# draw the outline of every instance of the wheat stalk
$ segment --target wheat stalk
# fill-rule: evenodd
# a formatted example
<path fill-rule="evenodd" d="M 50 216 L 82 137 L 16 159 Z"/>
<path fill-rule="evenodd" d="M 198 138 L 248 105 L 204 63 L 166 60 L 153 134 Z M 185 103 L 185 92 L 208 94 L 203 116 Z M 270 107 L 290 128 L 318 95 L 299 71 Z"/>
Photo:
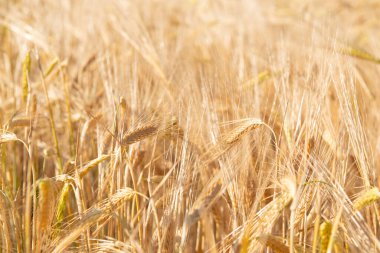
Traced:
<path fill-rule="evenodd" d="M 30 71 L 31 65 L 30 51 L 28 51 L 26 55 L 22 64 L 22 99 L 25 104 L 26 104 L 29 92 L 29 76 L 28 76 Z"/>

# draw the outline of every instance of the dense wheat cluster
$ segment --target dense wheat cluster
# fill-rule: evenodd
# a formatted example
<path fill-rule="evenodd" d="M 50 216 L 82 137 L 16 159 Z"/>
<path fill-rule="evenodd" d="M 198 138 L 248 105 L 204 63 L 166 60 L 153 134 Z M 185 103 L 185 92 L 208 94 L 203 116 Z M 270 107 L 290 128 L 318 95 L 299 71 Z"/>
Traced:
<path fill-rule="evenodd" d="M 0 252 L 273 252 L 380 252 L 380 170 L 380 38 L 380 1 L 328 0 L 261 1 L 246 0 L 0 0 Z"/>

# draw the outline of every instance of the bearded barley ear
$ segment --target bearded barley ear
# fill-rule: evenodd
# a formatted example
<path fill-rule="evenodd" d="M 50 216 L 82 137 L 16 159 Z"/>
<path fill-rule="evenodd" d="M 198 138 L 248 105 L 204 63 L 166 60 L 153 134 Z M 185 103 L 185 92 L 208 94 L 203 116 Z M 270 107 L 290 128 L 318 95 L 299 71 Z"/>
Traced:
<path fill-rule="evenodd" d="M 235 128 L 225 136 L 224 140 L 223 140 L 226 144 L 231 145 L 235 143 L 240 140 L 242 136 L 243 136 L 250 131 L 257 128 L 258 127 L 264 123 L 259 119 L 250 119 L 245 121 Z"/>
<path fill-rule="evenodd" d="M 38 206 L 39 212 L 38 214 L 40 218 L 40 230 L 43 231 L 47 229 L 50 225 L 51 224 L 54 211 L 54 202 L 55 196 L 54 191 L 54 181 L 51 179 L 43 179 L 39 182 L 38 186 L 39 192 Z"/>
<path fill-rule="evenodd" d="M 57 228 L 59 229 L 64 219 L 64 212 L 66 208 L 68 195 L 69 193 L 70 188 L 70 184 L 67 182 L 66 181 L 61 191 L 60 196 L 58 200 L 56 216 L 57 224 Z"/>
<path fill-rule="evenodd" d="M 85 176 L 91 169 L 95 167 L 102 162 L 110 158 L 112 156 L 110 155 L 102 155 L 97 158 L 92 160 L 85 165 L 81 168 L 79 170 L 79 175 L 81 178 Z"/>
<path fill-rule="evenodd" d="M 25 127 L 29 127 L 31 122 L 32 118 L 27 116 L 28 117 L 24 117 L 12 118 L 11 123 L 10 121 L 9 126 L 10 128 Z"/>
<path fill-rule="evenodd" d="M 320 225 L 319 229 L 320 245 L 320 249 L 321 253 L 326 253 L 328 248 L 329 243 L 331 236 L 332 229 L 332 225 L 330 221 L 326 221 L 321 224 Z"/>
<path fill-rule="evenodd" d="M 376 187 L 374 187 L 369 190 L 363 192 L 357 197 L 353 203 L 353 206 L 355 210 L 360 210 L 376 201 L 380 198 L 380 192 L 378 188 Z"/>
<path fill-rule="evenodd" d="M 349 47 L 345 47 L 340 50 L 341 53 L 347 55 L 360 59 L 369 61 L 375 63 L 380 64 L 380 59 L 369 53 L 365 51 L 361 50 L 357 48 Z"/>
<path fill-rule="evenodd" d="M 135 243 L 131 242 L 126 242 L 120 241 L 110 237 L 107 237 L 107 239 L 96 240 L 92 249 L 93 251 L 98 252 L 127 252 L 144 252 L 141 248 L 140 246 Z M 85 248 L 82 250 L 85 251 Z"/>
<path fill-rule="evenodd" d="M 58 253 L 63 251 L 78 237 L 85 231 L 97 222 L 108 217 L 114 211 L 121 206 L 124 201 L 132 199 L 136 194 L 143 196 L 142 194 L 137 193 L 130 188 L 125 188 L 120 190 L 108 198 L 102 201 L 85 211 L 81 219 L 76 219 L 73 223 L 70 230 L 65 234 L 63 236 L 56 239 L 56 244 L 52 252 L 53 253 Z"/>
<path fill-rule="evenodd" d="M 102 115 L 98 115 L 94 117 L 93 117 L 85 122 L 85 123 L 82 129 L 80 139 L 79 147 L 83 147 L 83 143 L 84 144 L 87 132 L 92 129 L 92 128 L 96 126 L 96 125 L 99 121 L 101 119 Z"/>
<path fill-rule="evenodd" d="M 288 253 L 290 252 L 290 248 L 284 243 L 281 237 L 277 237 L 269 234 L 265 235 L 262 235 L 257 238 L 259 242 L 266 246 L 270 248 L 274 251 L 280 253 Z"/>
<path fill-rule="evenodd" d="M 119 105 L 123 112 L 125 112 L 127 108 L 127 103 L 125 98 L 124 97 L 120 97 L 119 101 Z"/>
<path fill-rule="evenodd" d="M 102 141 L 101 144 L 100 149 L 100 153 L 105 154 L 103 153 L 107 153 L 111 145 L 111 143 L 113 136 L 110 132 L 107 131 L 103 136 L 104 136 Z"/>
<path fill-rule="evenodd" d="M 153 124 L 147 124 L 149 125 L 142 126 L 127 132 L 123 137 L 122 141 L 122 145 L 129 145 L 140 141 L 146 138 L 153 136 L 158 133 L 158 126 Z"/>
<path fill-rule="evenodd" d="M 59 61 L 58 57 L 57 59 L 56 57 L 50 64 L 47 70 L 45 71 L 44 76 L 47 77 L 50 75 L 57 65 Z"/>
<path fill-rule="evenodd" d="M 1 133 L 0 136 L 0 144 L 5 143 L 16 141 L 18 140 L 17 136 L 13 133 L 9 132 L 4 132 L 6 133 Z"/>
<path fill-rule="evenodd" d="M 37 212 L 37 219 L 36 238 L 37 236 L 36 243 L 36 252 L 40 252 L 41 245 L 43 245 L 47 232 L 51 227 L 54 215 L 55 203 L 55 185 L 52 179 L 47 178 L 40 181 L 38 185 L 39 193 Z"/>
<path fill-rule="evenodd" d="M 241 243 L 240 253 L 247 253 L 249 252 L 250 238 L 249 234 L 248 233 L 244 233 L 242 238 Z"/>
<path fill-rule="evenodd" d="M 206 165 L 214 161 L 224 154 L 227 151 L 234 146 L 240 141 L 242 137 L 251 131 L 264 124 L 260 119 L 251 118 L 249 119 L 245 119 L 240 122 L 238 126 L 224 135 L 218 143 L 206 151 L 200 158 L 204 163 Z"/>

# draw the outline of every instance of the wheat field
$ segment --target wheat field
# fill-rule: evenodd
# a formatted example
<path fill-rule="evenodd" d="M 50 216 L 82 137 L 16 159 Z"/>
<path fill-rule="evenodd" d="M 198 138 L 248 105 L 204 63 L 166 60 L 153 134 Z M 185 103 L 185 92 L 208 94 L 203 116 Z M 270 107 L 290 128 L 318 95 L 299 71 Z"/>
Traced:
<path fill-rule="evenodd" d="M 293 253 L 380 252 L 380 57 L 380 2 L 368 0 L 267 0 L 0 0 L 0 252 L 240 252 L 288 252 Z"/>

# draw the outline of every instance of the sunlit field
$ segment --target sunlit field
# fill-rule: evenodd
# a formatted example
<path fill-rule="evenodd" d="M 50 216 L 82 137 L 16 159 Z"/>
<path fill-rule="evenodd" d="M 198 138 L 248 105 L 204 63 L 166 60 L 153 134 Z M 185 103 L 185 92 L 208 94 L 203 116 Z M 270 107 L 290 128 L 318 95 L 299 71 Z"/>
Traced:
<path fill-rule="evenodd" d="M 67 252 L 220 252 L 297 253 L 380 252 L 380 42 L 380 2 L 352 0 L 268 0 L 0 0 L 0 252 L 50 253 Z"/>

